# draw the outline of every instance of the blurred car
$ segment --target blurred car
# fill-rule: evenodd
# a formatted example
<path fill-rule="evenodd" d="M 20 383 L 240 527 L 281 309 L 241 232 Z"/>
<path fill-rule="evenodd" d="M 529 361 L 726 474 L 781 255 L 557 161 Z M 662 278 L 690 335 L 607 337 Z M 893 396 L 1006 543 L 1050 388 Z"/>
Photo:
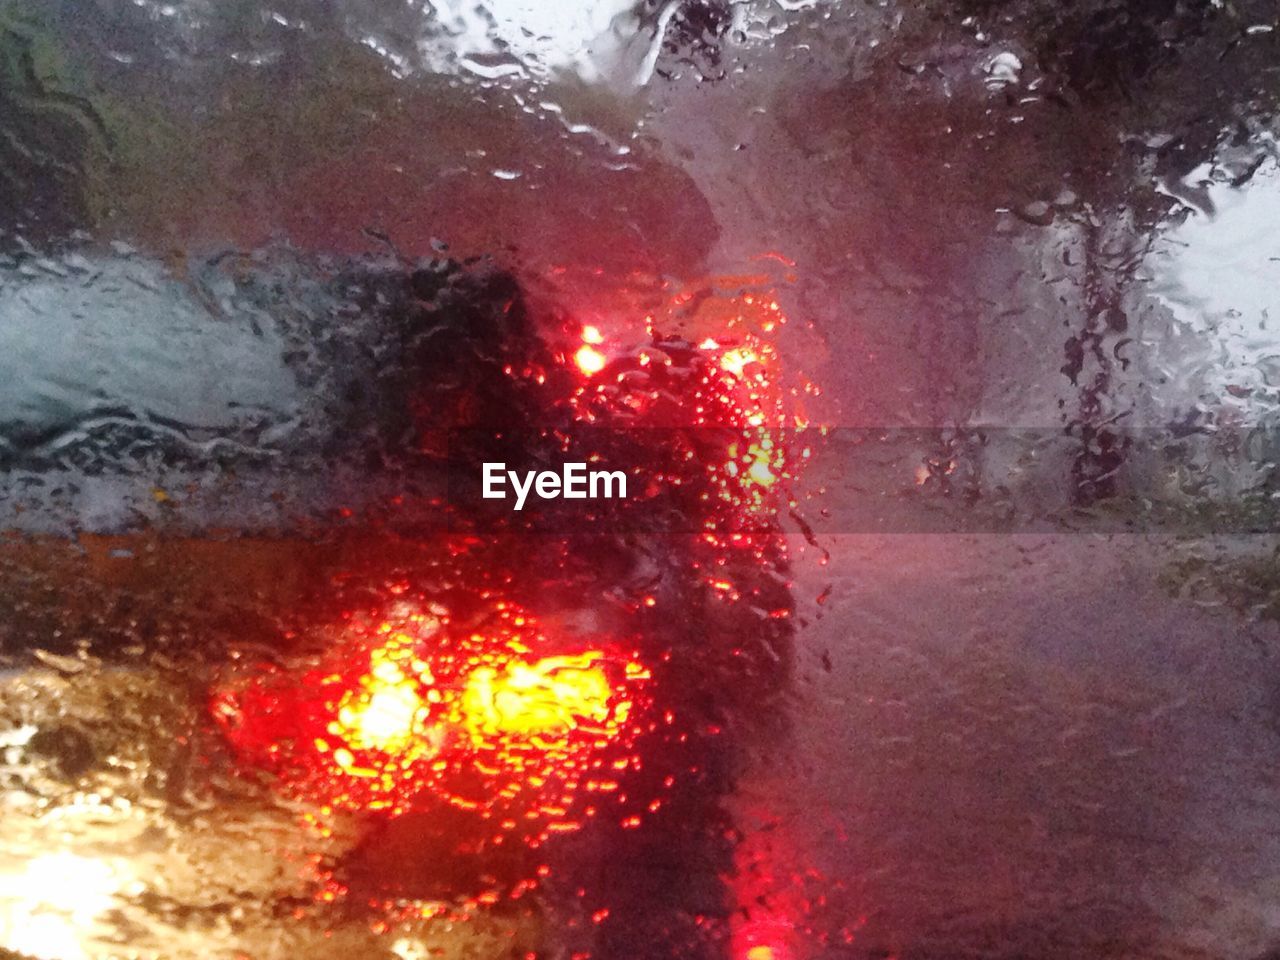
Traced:
<path fill-rule="evenodd" d="M 685 328 L 668 334 L 649 318 L 629 331 L 534 314 L 512 277 L 485 264 L 350 262 L 321 270 L 286 252 L 284 261 L 215 260 L 197 290 L 220 290 L 227 323 L 211 326 L 182 286 L 136 256 L 72 267 L 23 293 L 32 317 L 66 311 L 92 318 L 76 335 L 102 344 L 93 366 L 72 379 L 53 368 L 82 354 L 86 340 L 14 359 L 4 494 L 16 522 L 0 553 L 0 594 L 6 598 L 5 746 L 14 801 L 7 883 L 31 889 L 9 903 L 43 920 L 0 924 L 9 948 L 56 960 L 127 948 L 132 955 L 367 956 L 557 956 L 580 949 L 621 957 L 639 939 L 687 957 L 711 948 L 705 925 L 724 921 L 721 877 L 730 856 L 719 799 L 730 785 L 744 707 L 762 724 L 788 672 L 791 603 L 773 510 L 789 470 L 763 331 L 780 321 L 776 304 L 738 286 L 664 322 Z M 475 492 L 482 460 L 547 463 L 559 455 L 626 468 L 639 491 L 627 501 L 523 514 L 479 512 Z M 22 395 L 23 377 L 68 384 L 61 396 Z M 315 305 L 302 315 L 272 309 L 282 300 Z M 76 886 L 49 882 L 60 871 L 77 875 Z"/>

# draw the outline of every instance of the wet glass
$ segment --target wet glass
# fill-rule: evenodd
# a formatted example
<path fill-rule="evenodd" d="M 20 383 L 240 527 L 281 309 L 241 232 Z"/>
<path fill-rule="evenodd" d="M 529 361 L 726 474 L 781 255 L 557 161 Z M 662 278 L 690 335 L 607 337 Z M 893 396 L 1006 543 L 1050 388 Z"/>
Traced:
<path fill-rule="evenodd" d="M 1280 518 L 1275 507 L 1280 453 L 1280 151 L 1276 146 L 1280 26 L 1273 0 L 709 0 L 562 2 L 0 0 L 0 958 L 455 958 L 819 960 L 830 958 L 1270 958 L 1280 951 Z M 566 462 L 625 477 L 627 495 L 485 497 L 481 465 L 560 474 Z"/>

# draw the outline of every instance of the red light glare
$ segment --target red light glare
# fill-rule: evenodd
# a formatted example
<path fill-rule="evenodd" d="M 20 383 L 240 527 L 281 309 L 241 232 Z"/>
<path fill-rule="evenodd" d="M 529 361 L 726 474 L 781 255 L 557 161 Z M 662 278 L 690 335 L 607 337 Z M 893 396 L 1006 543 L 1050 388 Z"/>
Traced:
<path fill-rule="evenodd" d="M 744 551 L 766 564 L 786 553 L 786 544 L 777 538 L 778 515 L 791 507 L 792 482 L 810 454 L 808 446 L 796 445 L 793 432 L 810 426 L 801 408 L 801 395 L 817 395 L 811 383 L 784 386 L 775 337 L 787 320 L 767 277 L 724 277 L 708 281 L 709 294 L 687 289 L 672 296 L 665 307 L 636 321 L 633 342 L 618 330 L 611 331 L 608 358 L 592 344 L 604 340 L 596 326 L 581 327 L 582 343 L 567 357 L 584 377 L 567 399 L 568 411 L 577 424 L 661 428 L 645 435 L 654 443 L 631 468 L 642 489 L 671 495 L 688 516 L 699 518 L 708 552 L 694 563 L 714 596 L 732 603 L 744 596 L 734 577 L 710 573 Z M 583 458 L 609 459 L 610 451 L 587 449 Z M 606 368 L 615 376 L 594 376 Z"/>
<path fill-rule="evenodd" d="M 779 917 L 748 919 L 734 930 L 732 938 L 734 946 L 733 955 L 741 960 L 795 960 L 796 955 L 795 948 L 798 933 L 788 921 Z M 753 904 L 747 911 L 760 910 L 759 904 Z"/>
<path fill-rule="evenodd" d="M 423 791 L 503 823 L 524 822 L 537 838 L 539 822 L 551 833 L 577 827 L 571 815 L 580 788 L 608 779 L 611 770 L 628 768 L 638 730 L 635 714 L 648 703 L 641 688 L 650 675 L 635 659 L 597 648 L 570 654 L 549 652 L 550 643 L 528 615 L 503 605 L 490 631 L 459 636 L 435 618 L 411 617 L 402 622 L 385 621 L 364 632 L 354 623 L 325 666 L 296 679 L 269 669 L 215 694 L 211 711 L 243 758 L 276 771 L 286 792 L 338 809 L 396 815 L 407 810 Z"/>

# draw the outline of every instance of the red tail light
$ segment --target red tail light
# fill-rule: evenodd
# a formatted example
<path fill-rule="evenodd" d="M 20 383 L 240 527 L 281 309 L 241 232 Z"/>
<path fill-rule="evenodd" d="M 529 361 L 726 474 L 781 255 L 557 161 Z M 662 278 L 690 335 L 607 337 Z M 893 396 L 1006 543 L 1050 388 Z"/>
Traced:
<path fill-rule="evenodd" d="M 352 624 L 352 643 L 339 644 L 323 665 L 298 676 L 267 666 L 230 681 L 213 696 L 212 712 L 243 760 L 276 772 L 285 791 L 331 807 L 359 811 L 405 812 L 423 792 L 504 820 L 517 817 L 534 831 L 571 829 L 580 794 L 613 777 L 619 764 L 627 764 L 646 702 L 643 687 L 650 674 L 632 655 L 600 647 L 568 653 L 556 652 L 529 616 L 508 607 L 500 610 L 489 631 L 456 635 L 447 618 L 413 613 L 383 620 L 367 632 Z"/>

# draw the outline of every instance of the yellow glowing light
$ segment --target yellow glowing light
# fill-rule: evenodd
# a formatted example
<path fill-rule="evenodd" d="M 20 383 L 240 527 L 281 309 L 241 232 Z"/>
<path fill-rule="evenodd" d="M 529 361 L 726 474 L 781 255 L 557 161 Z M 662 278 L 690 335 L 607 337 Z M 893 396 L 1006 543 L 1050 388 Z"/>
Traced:
<path fill-rule="evenodd" d="M 599 345 L 603 343 L 603 336 L 599 329 L 592 325 L 583 326 L 581 338 L 585 344 Z"/>
<path fill-rule="evenodd" d="M 775 471 L 783 469 L 783 457 L 768 437 L 757 443 L 748 443 L 745 455 L 741 457 L 744 466 L 740 468 L 734 460 L 739 457 L 740 446 L 735 442 L 729 446 L 730 461 L 725 465 L 725 472 L 731 477 L 737 477 L 741 474 L 745 484 L 758 486 L 767 489 L 773 486 L 780 477 Z"/>
<path fill-rule="evenodd" d="M 469 674 L 463 694 L 463 705 L 467 725 L 478 739 L 497 733 L 528 735 L 569 732 L 584 722 L 605 723 L 610 717 L 611 688 L 605 672 L 597 663 L 603 654 L 588 652 L 580 655 L 543 658 L 531 664 L 512 663 L 500 671 L 491 667 L 481 667 Z"/>
<path fill-rule="evenodd" d="M 337 731 L 349 745 L 359 749 L 375 749 L 390 752 L 404 747 L 414 736 L 427 712 L 427 708 L 414 683 L 395 662 L 380 652 L 375 654 L 370 672 L 358 689 L 347 694 L 339 705 Z"/>
<path fill-rule="evenodd" d="M 575 354 L 575 362 L 581 371 L 588 376 L 593 375 L 603 370 L 607 362 L 605 356 L 588 344 L 584 344 Z"/>
<path fill-rule="evenodd" d="M 751 446 L 750 451 L 753 457 L 751 465 L 747 472 L 747 476 L 755 483 L 766 488 L 770 487 L 776 482 L 777 478 L 771 470 L 771 460 L 767 451 L 755 446 Z"/>
<path fill-rule="evenodd" d="M 753 351 L 747 348 L 736 348 L 726 351 L 720 358 L 721 369 L 740 379 L 743 377 L 745 369 L 751 364 L 760 362 L 760 357 Z"/>

